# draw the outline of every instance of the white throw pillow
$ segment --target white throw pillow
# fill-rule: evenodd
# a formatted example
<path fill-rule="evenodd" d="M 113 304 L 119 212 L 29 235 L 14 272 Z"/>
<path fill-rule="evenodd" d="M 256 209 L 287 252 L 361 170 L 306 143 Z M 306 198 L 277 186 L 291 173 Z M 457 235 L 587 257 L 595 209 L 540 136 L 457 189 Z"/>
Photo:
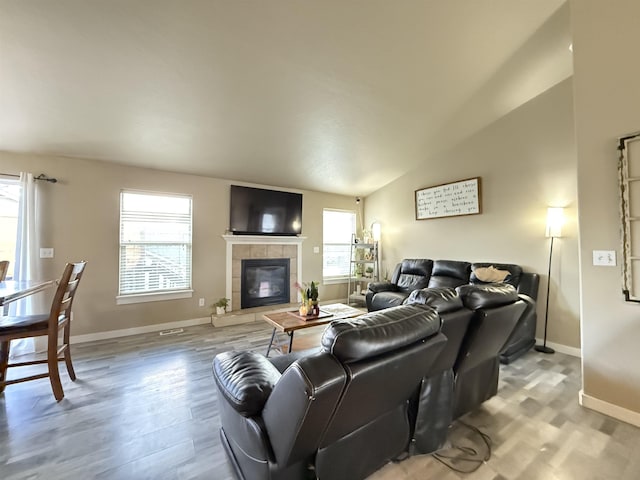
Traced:
<path fill-rule="evenodd" d="M 511 273 L 507 270 L 502 270 L 496 269 L 493 265 L 488 267 L 481 267 L 474 270 L 474 274 L 480 281 L 490 283 L 494 283 L 503 282 L 507 277 Z"/>

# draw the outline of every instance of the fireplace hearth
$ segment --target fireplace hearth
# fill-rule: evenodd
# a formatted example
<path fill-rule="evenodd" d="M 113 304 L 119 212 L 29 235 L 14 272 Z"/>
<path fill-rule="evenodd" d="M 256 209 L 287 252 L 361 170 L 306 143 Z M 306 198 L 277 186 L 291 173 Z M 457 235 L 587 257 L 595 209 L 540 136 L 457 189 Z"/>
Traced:
<path fill-rule="evenodd" d="M 241 302 L 241 308 L 248 308 L 289 303 L 290 299 L 290 258 L 266 258 L 264 259 L 242 259 L 241 264 L 241 282 L 240 286 Z"/>

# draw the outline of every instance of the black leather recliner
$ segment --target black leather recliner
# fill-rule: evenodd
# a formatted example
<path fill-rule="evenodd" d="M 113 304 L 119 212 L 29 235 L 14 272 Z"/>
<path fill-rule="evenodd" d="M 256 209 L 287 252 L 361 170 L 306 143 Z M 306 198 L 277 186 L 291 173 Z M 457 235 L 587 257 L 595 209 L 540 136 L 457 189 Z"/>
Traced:
<path fill-rule="evenodd" d="M 249 352 L 226 352 L 215 356 L 213 372 L 219 395 L 221 426 L 220 434 L 228 456 L 240 478 L 285 480 L 302 479 L 312 467 L 317 478 L 331 480 L 364 478 L 392 459 L 408 452 L 414 425 L 413 416 L 419 387 L 447 342 L 446 337 L 440 333 L 440 318 L 433 308 L 421 305 L 405 305 L 351 319 L 333 321 L 322 336 L 322 350 L 297 359 L 281 373 L 269 360 L 258 354 Z"/>
<path fill-rule="evenodd" d="M 368 287 L 368 291 L 365 297 L 368 311 L 374 311 L 379 310 L 393 306 L 402 305 L 412 291 L 428 287 L 429 281 L 433 266 L 433 261 L 428 259 L 405 259 L 395 267 L 389 282 L 380 282 L 370 283 Z"/>
<path fill-rule="evenodd" d="M 449 424 L 457 418 L 473 410 L 497 393 L 499 376 L 499 354 L 515 327 L 518 320 L 527 307 L 527 303 L 519 297 L 513 285 L 463 285 L 453 289 L 447 288 L 425 289 L 413 292 L 408 300 L 409 304 L 419 303 L 431 306 L 438 311 L 442 322 L 442 333 L 449 338 L 447 344 L 423 382 L 417 407 L 413 449 L 414 453 L 431 453 L 444 445 Z"/>
<path fill-rule="evenodd" d="M 522 355 L 535 344 L 536 324 L 537 318 L 536 307 L 539 279 L 537 274 L 523 271 L 521 266 L 513 264 L 480 262 L 470 263 L 465 261 L 418 259 L 406 259 L 397 265 L 390 282 L 376 282 L 370 283 L 365 298 L 368 311 L 380 310 L 388 307 L 407 303 L 412 292 L 426 288 L 449 287 L 454 288 L 465 284 L 480 285 L 487 284 L 476 276 L 476 271 L 480 268 L 493 267 L 499 270 L 508 271 L 509 275 L 505 278 L 504 283 L 514 286 L 521 299 L 527 303 L 527 307 L 519 319 L 500 355 L 500 362 L 509 363 Z"/>
<path fill-rule="evenodd" d="M 213 368 L 217 387 L 221 422 L 220 436 L 228 458 L 239 478 L 248 479 L 297 480 L 306 478 L 310 462 L 318 447 L 322 434 L 322 427 L 329 421 L 347 381 L 346 372 L 335 358 L 325 353 L 300 359 L 282 375 L 261 353 L 230 351 L 215 356 Z"/>
<path fill-rule="evenodd" d="M 484 283 L 476 278 L 474 271 L 479 268 L 492 266 L 501 270 L 507 270 L 511 272 L 504 282 L 515 287 L 519 296 L 527 305 L 500 354 L 500 363 L 507 364 L 518 358 L 535 345 L 536 326 L 537 320 L 536 303 L 539 286 L 539 275 L 534 273 L 526 272 L 518 265 L 497 263 L 472 263 L 472 273 L 469 281 L 474 284 Z"/>
<path fill-rule="evenodd" d="M 468 283 L 471 272 L 471 264 L 468 262 L 445 260 L 415 259 L 405 259 L 395 266 L 390 282 L 373 282 L 369 284 L 365 298 L 368 311 L 374 311 L 405 303 L 411 292 L 425 288 L 452 287 Z"/>
<path fill-rule="evenodd" d="M 424 288 L 412 292 L 406 304 L 422 304 L 434 308 L 440 316 L 442 325 L 441 331 L 447 338 L 447 343 L 429 372 L 425 376 L 421 388 L 419 400 L 414 406 L 416 421 L 415 431 L 412 445 L 412 453 L 418 453 L 422 454 L 431 453 L 441 448 L 445 443 L 449 428 L 453 420 L 454 406 L 454 367 L 474 312 L 464 307 L 462 299 L 455 289 L 446 287 Z"/>
<path fill-rule="evenodd" d="M 474 409 L 497 393 L 499 370 L 499 356 L 527 307 L 526 302 L 519 297 L 515 288 L 508 285 L 464 285 L 456 289 L 463 301 L 464 307 L 475 312 L 470 322 L 454 366 L 455 382 L 454 419 Z"/>
<path fill-rule="evenodd" d="M 321 348 L 268 359 L 259 354 L 246 352 L 225 352 L 214 359 L 214 375 L 219 394 L 222 441 L 231 463 L 240 478 L 287 480 L 308 478 L 331 479 L 360 479 L 370 474 L 390 460 L 417 453 L 430 453 L 444 446 L 451 421 L 474 409 L 497 393 L 499 369 L 498 355 L 527 305 L 512 285 L 465 285 L 455 288 L 439 287 L 416 290 L 409 297 L 409 304 L 367 314 L 363 317 L 333 322 L 324 333 Z"/>

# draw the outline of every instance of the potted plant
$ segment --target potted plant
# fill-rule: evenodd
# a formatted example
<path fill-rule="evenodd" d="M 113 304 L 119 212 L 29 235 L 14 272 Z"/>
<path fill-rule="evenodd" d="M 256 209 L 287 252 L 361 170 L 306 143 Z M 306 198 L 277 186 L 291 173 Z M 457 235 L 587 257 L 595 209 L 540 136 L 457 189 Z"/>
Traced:
<path fill-rule="evenodd" d="M 318 300 L 318 282 L 311 281 L 309 284 L 305 283 L 301 284 L 297 283 L 294 286 L 299 290 L 302 300 L 302 304 L 299 310 L 300 315 L 316 315 L 319 313 Z"/>
<path fill-rule="evenodd" d="M 319 296 L 318 287 L 318 283 L 313 281 L 309 283 L 308 293 L 308 297 L 310 301 L 312 306 L 314 306 L 314 307 L 318 305 L 318 294 Z"/>
<path fill-rule="evenodd" d="M 211 305 L 212 308 L 215 307 L 217 316 L 218 315 L 222 315 L 226 313 L 226 308 L 228 307 L 229 303 L 230 300 L 226 298 L 221 298 Z"/>
<path fill-rule="evenodd" d="M 367 278 L 371 278 L 374 270 L 372 266 L 371 268 L 370 266 L 366 268 L 366 276 Z"/>

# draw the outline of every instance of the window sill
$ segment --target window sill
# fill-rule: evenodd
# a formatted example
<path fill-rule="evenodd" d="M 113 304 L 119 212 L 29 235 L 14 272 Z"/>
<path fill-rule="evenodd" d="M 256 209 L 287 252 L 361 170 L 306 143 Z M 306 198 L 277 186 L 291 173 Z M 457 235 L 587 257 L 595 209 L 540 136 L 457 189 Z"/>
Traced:
<path fill-rule="evenodd" d="M 344 284 L 348 283 L 348 277 L 334 277 L 332 278 L 323 278 L 323 285 L 340 284 Z"/>
<path fill-rule="evenodd" d="M 178 290 L 180 291 L 159 292 L 139 294 L 123 295 L 116 296 L 116 304 L 120 305 L 153 302 L 188 298 L 192 298 L 193 294 L 193 290 Z"/>

